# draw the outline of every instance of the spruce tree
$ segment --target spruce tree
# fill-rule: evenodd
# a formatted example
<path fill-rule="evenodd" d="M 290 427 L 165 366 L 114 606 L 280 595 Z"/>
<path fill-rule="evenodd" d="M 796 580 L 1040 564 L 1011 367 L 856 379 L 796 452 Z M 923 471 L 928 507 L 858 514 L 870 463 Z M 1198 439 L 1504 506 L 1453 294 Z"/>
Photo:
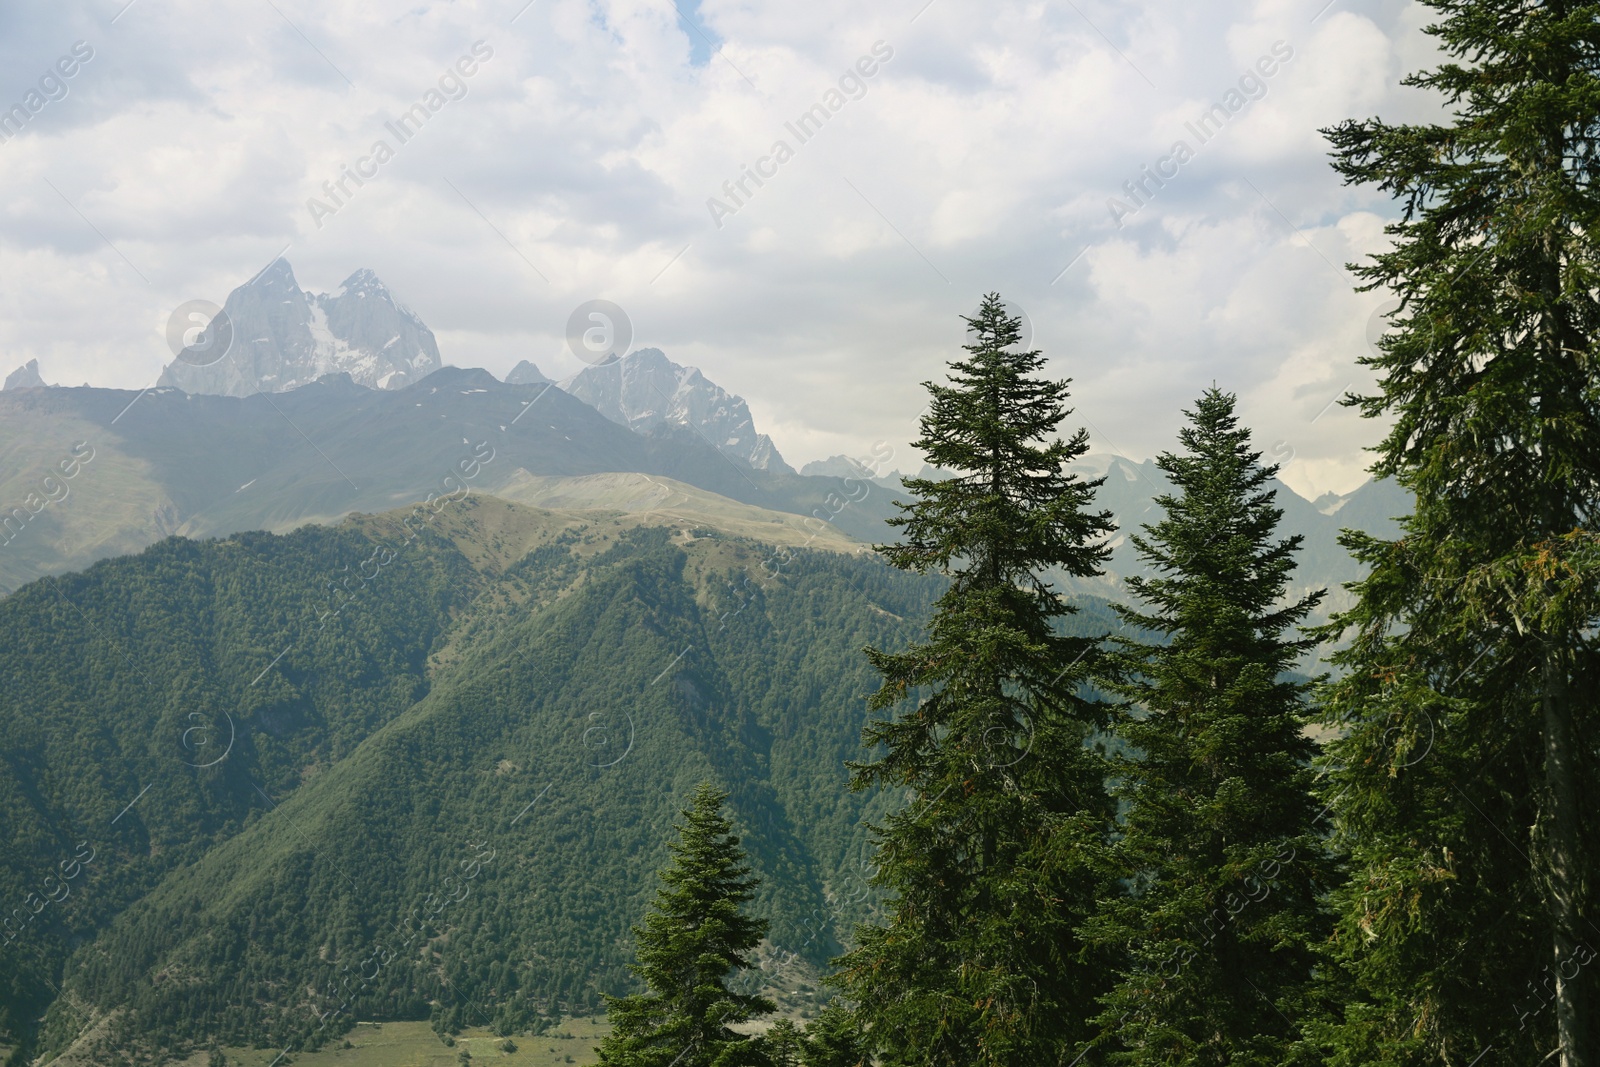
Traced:
<path fill-rule="evenodd" d="M 840 1000 L 835 999 L 825 1006 L 818 1016 L 807 1025 L 803 1034 L 801 1060 L 803 1067 L 871 1067 L 871 1061 L 855 1018 Z"/>
<path fill-rule="evenodd" d="M 1423 126 L 1352 120 L 1329 131 L 1337 168 L 1348 182 L 1374 185 L 1399 199 L 1402 217 L 1388 227 L 1392 246 L 1357 268 L 1367 287 L 1385 286 L 1402 301 L 1378 353 L 1364 360 L 1378 375 L 1377 391 L 1352 401 L 1391 426 L 1372 469 L 1414 492 L 1417 507 L 1396 541 L 1348 535 L 1347 543 L 1370 568 L 1353 609 L 1341 616 L 1345 678 L 1328 696 L 1329 721 L 1339 728 L 1329 791 L 1352 876 L 1341 892 L 1336 956 L 1356 985 L 1349 1006 L 1321 1034 L 1322 1049 L 1337 1063 L 1467 1063 L 1491 1053 L 1496 1061 L 1594 1067 L 1597 1037 L 1594 950 L 1600 942 L 1592 892 L 1597 840 L 1597 697 L 1595 517 L 1600 494 L 1600 370 L 1594 354 L 1600 311 L 1596 237 L 1600 232 L 1600 5 L 1547 0 L 1423 0 L 1440 18 L 1429 28 L 1447 59 L 1405 83 L 1438 93 L 1452 111 L 1448 121 Z"/>
<path fill-rule="evenodd" d="M 1325 934 L 1322 904 L 1333 875 L 1318 833 L 1304 695 L 1310 684 L 1285 677 L 1316 642 L 1296 630 L 1324 594 L 1285 599 L 1301 537 L 1275 538 L 1282 514 L 1269 483 L 1278 467 L 1262 466 L 1234 412 L 1235 398 L 1214 388 L 1204 392 L 1179 436 L 1185 452 L 1157 457 L 1174 490 L 1155 498 L 1165 517 L 1131 539 L 1152 573 L 1126 582 L 1141 606 L 1115 609 L 1138 637 L 1119 637 L 1107 659 L 1103 687 L 1128 701 L 1114 731 L 1126 744 L 1116 763 L 1116 793 L 1124 808 L 1120 837 L 1106 853 L 1130 894 L 1110 900 L 1089 927 L 1092 939 L 1123 951 L 1118 980 L 1098 1020 L 1113 1062 L 1131 1065 L 1276 1065 L 1285 1061 L 1308 1012 L 1316 944 Z"/>
<path fill-rule="evenodd" d="M 767 1062 L 759 1043 L 729 1027 L 773 1012 L 774 1004 L 763 997 L 735 993 L 728 988 L 729 975 L 750 965 L 749 955 L 764 937 L 768 922 L 742 914 L 758 883 L 751 875 L 738 840 L 721 810 L 727 794 L 704 783 L 697 788 L 679 826 L 679 840 L 672 844 L 673 862 L 658 873 L 661 884 L 642 926 L 634 927 L 638 962 L 632 969 L 647 985 L 646 993 L 605 999 L 612 1029 L 598 1048 L 599 1064 L 610 1067 L 763 1067 Z"/>
<path fill-rule="evenodd" d="M 762 1037 L 762 1047 L 770 1067 L 803 1067 L 804 1037 L 799 1028 L 788 1018 L 777 1019 Z"/>
<path fill-rule="evenodd" d="M 876 829 L 878 885 L 890 895 L 887 925 L 861 927 L 838 975 L 885 1065 L 1053 1065 L 1083 1036 L 1104 974 L 1076 933 L 1092 909 L 1098 888 L 1086 847 L 1098 840 L 1109 817 L 1103 757 L 1086 743 L 1104 715 L 1079 693 L 1095 657 L 1095 639 L 1062 636 L 1059 623 L 1072 610 L 1045 576 L 1053 568 L 1081 578 L 1100 573 L 1111 518 L 1089 510 L 1096 486 L 1066 469 L 1089 447 L 1083 429 L 1065 442 L 1054 436 L 1065 416 L 1069 382 L 1035 378 L 1044 361 L 1039 351 L 1017 351 L 1021 320 L 1008 316 L 998 294 L 989 294 L 969 324 L 968 358 L 952 362 L 949 385 L 926 384 L 932 399 L 915 446 L 950 477 L 905 480 L 913 499 L 893 521 L 905 540 L 879 548 L 895 567 L 949 577 L 924 640 L 903 652 L 866 651 L 884 681 L 869 705 L 879 711 L 916 698 L 915 706 L 865 730 L 865 744 L 878 758 L 855 766 L 855 787 L 883 786 L 909 792 L 909 804 Z"/>

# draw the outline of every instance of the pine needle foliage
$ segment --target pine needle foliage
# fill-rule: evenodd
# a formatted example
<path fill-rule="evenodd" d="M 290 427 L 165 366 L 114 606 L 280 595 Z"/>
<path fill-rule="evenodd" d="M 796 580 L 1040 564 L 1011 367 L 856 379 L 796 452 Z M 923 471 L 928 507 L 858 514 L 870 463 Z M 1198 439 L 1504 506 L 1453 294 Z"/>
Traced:
<path fill-rule="evenodd" d="M 1438 18 L 1427 30 L 1445 55 L 1436 67 L 1408 76 L 1405 84 L 1437 94 L 1451 114 L 1431 125 L 1351 120 L 1328 131 L 1337 171 L 1349 182 L 1392 193 L 1402 213 L 1387 229 L 1391 247 L 1356 268 L 1367 288 L 1385 287 L 1402 301 L 1378 353 L 1364 360 L 1378 377 L 1376 390 L 1351 402 L 1390 425 L 1372 470 L 1413 491 L 1418 506 L 1395 541 L 1350 535 L 1345 542 L 1370 569 L 1355 606 L 1337 620 L 1344 679 L 1325 698 L 1329 723 L 1341 734 L 1331 751 L 1329 796 L 1352 873 L 1338 900 L 1341 917 L 1333 956 L 1354 984 L 1346 1006 L 1319 1036 L 1320 1052 L 1334 1064 L 1465 1064 L 1490 1054 L 1503 1062 L 1591 1067 L 1597 1062 L 1595 949 L 1600 943 L 1593 896 L 1597 807 L 1600 581 L 1594 548 L 1600 492 L 1600 244 L 1600 5 L 1559 0 L 1424 0 Z"/>
<path fill-rule="evenodd" d="M 1165 516 L 1132 540 L 1153 574 L 1126 583 L 1140 606 L 1117 609 L 1134 637 L 1117 637 L 1102 684 L 1128 702 L 1114 732 L 1127 743 L 1117 762 L 1116 794 L 1126 807 L 1118 839 L 1107 852 L 1112 870 L 1132 889 L 1126 897 L 1112 898 L 1090 926 L 1092 939 L 1125 953 L 1116 987 L 1103 1001 L 1102 1025 L 1112 1062 L 1134 1067 L 1267 1067 L 1285 1062 L 1310 1011 L 1316 944 L 1327 935 L 1322 899 L 1334 877 L 1319 830 L 1311 762 L 1317 748 L 1305 733 L 1308 683 L 1289 676 L 1315 642 L 1297 630 L 1324 594 L 1287 598 L 1301 537 L 1276 537 L 1282 514 L 1270 484 L 1278 468 L 1264 465 L 1235 413 L 1235 397 L 1212 387 L 1199 399 L 1179 437 L 1184 450 L 1157 459 L 1175 490 L 1156 499 Z"/>
<path fill-rule="evenodd" d="M 612 1029 L 597 1049 L 601 1067 L 767 1067 L 768 1060 L 759 1042 L 729 1027 L 769 1014 L 776 1008 L 767 998 L 730 991 L 728 976 L 751 965 L 750 954 L 766 933 L 767 921 L 744 915 L 741 907 L 753 898 L 756 886 L 738 839 L 722 810 L 727 794 L 703 783 L 694 793 L 679 828 L 679 840 L 672 844 L 673 862 L 658 874 L 662 884 L 642 925 L 634 928 L 639 958 L 633 970 L 647 985 L 646 993 L 605 999 Z"/>
<path fill-rule="evenodd" d="M 1077 933 L 1101 889 L 1089 857 L 1110 816 L 1104 758 L 1089 742 L 1105 713 L 1082 689 L 1097 655 L 1097 638 L 1062 636 L 1059 623 L 1072 610 L 1047 579 L 1052 568 L 1082 578 L 1100 573 L 1111 518 L 1091 508 L 1098 481 L 1082 479 L 1068 469 L 1089 447 L 1083 429 L 1064 441 L 1054 436 L 1067 414 L 1068 382 L 1039 378 L 1045 360 L 1039 351 L 1018 351 L 1021 324 L 992 292 L 968 323 L 967 356 L 950 364 L 949 384 L 926 383 L 932 400 L 915 447 L 950 477 L 906 479 L 912 499 L 894 521 L 904 540 L 879 548 L 895 567 L 949 578 L 923 641 L 898 654 L 866 650 L 884 682 L 870 705 L 879 711 L 915 701 L 910 710 L 868 726 L 864 742 L 877 758 L 855 767 L 855 784 L 905 790 L 910 803 L 879 827 L 876 883 L 891 897 L 886 925 L 862 927 L 839 976 L 883 1064 L 1031 1066 L 1056 1063 L 1084 1034 L 1106 970 Z"/>

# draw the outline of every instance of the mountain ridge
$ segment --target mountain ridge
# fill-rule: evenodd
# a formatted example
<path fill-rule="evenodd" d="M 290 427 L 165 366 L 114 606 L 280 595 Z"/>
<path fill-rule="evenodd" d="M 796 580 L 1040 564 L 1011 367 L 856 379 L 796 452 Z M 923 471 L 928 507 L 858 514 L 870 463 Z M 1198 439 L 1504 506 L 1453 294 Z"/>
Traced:
<path fill-rule="evenodd" d="M 157 387 L 145 393 L 85 387 L 0 392 L 0 494 L 0 524 L 13 517 L 0 541 L 0 588 L 138 549 L 170 533 L 214 536 L 251 528 L 285 531 L 308 521 L 332 521 L 354 512 L 378 512 L 440 494 L 489 491 L 523 471 L 534 476 L 570 476 L 622 472 L 668 477 L 740 503 L 801 515 L 816 529 L 825 523 L 863 540 L 875 540 L 890 509 L 887 490 L 775 471 L 755 471 L 728 458 L 687 428 L 667 426 L 648 436 L 633 433 L 554 385 L 506 385 L 482 370 L 447 367 L 402 390 L 373 390 L 335 374 L 286 393 L 231 398 Z M 59 501 L 46 501 L 38 488 L 80 441 L 90 443 L 96 456 Z"/>

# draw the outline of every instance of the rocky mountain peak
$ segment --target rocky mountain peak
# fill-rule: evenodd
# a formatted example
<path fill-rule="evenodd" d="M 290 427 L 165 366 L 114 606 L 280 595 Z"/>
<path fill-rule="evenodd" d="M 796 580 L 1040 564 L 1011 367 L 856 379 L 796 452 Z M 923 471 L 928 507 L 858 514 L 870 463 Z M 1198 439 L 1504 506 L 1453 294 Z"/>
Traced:
<path fill-rule="evenodd" d="M 609 364 L 589 367 L 559 383 L 560 387 L 591 406 L 612 421 L 644 434 L 669 426 L 686 426 L 700 435 L 725 455 L 755 469 L 793 473 L 767 436 L 756 431 L 747 403 L 706 378 L 698 369 L 673 363 L 659 348 L 641 349 Z"/>
<path fill-rule="evenodd" d="M 11 390 L 23 388 L 39 388 L 48 387 L 48 383 L 43 380 L 38 367 L 38 361 L 34 359 L 27 362 L 8 375 L 1 390 Z"/>
<path fill-rule="evenodd" d="M 373 297 L 394 303 L 391 293 L 374 271 L 367 268 L 360 268 L 343 281 L 338 290 L 330 296 L 336 297 L 353 296 L 359 299 Z"/>
<path fill-rule="evenodd" d="M 521 360 L 504 379 L 506 384 L 517 385 L 530 385 L 543 384 L 551 381 L 530 360 Z"/>
<path fill-rule="evenodd" d="M 246 290 L 256 290 L 285 293 L 291 292 L 300 293 L 300 288 L 291 266 L 286 259 L 279 258 L 235 291 Z"/>
<path fill-rule="evenodd" d="M 301 289 L 289 263 L 281 258 L 229 295 L 223 309 L 232 321 L 233 344 L 225 357 L 205 367 L 175 359 L 164 371 L 159 383 L 193 393 L 241 396 L 292 389 L 332 373 L 347 373 L 354 383 L 371 388 L 394 389 L 415 382 L 443 365 L 433 333 L 410 309 L 398 302 L 374 272 L 363 267 L 350 275 L 334 293 L 310 294 Z"/>

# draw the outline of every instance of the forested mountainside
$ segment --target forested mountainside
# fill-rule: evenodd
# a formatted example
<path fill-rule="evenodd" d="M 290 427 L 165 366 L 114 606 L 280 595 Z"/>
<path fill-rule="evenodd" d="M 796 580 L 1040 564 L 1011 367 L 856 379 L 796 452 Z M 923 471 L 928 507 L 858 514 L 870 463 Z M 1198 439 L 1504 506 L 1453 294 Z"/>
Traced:
<path fill-rule="evenodd" d="M 475 496 L 442 508 L 430 526 L 397 512 L 279 536 L 259 533 L 201 542 L 175 538 L 74 575 L 35 582 L 0 603 L 0 723 L 8 739 L 0 772 L 0 814 L 20 847 L 0 860 L 0 889 L 18 935 L 5 944 L 0 1024 L 14 1042 L 45 1016 L 36 1051 L 60 1051 L 89 1034 L 100 1055 L 159 1059 L 164 1051 L 210 1042 L 316 1044 L 360 1019 L 440 1017 L 536 1028 L 539 1017 L 598 1007 L 599 994 L 629 988 L 627 927 L 638 916 L 682 798 L 702 778 L 722 784 L 764 883 L 757 907 L 772 920 L 771 947 L 820 965 L 866 908 L 864 823 L 886 799 L 848 791 L 845 761 L 857 757 L 872 678 L 859 649 L 901 646 L 918 632 L 942 583 L 900 573 L 837 538 L 823 552 L 776 524 L 777 547 L 702 526 L 593 512 L 551 512 Z M 1101 604 L 1091 603 L 1070 624 L 1098 634 L 1115 626 Z"/>

